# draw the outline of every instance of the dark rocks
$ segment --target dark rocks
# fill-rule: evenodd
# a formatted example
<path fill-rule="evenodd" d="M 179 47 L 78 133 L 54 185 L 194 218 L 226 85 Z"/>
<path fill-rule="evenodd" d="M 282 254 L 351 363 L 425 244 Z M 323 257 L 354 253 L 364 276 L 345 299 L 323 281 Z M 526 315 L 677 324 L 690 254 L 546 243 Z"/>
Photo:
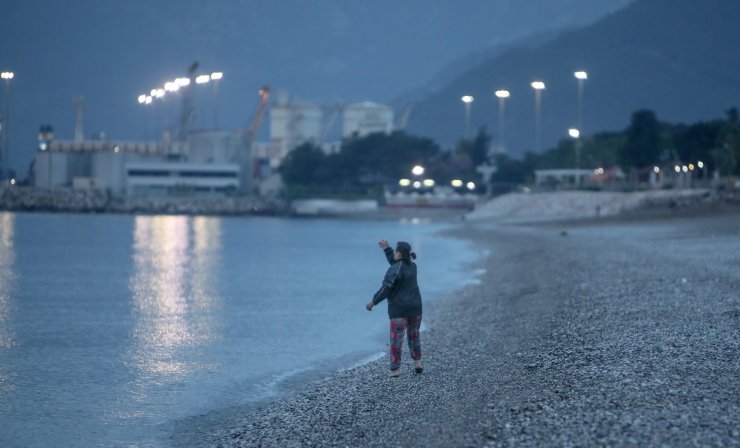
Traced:
<path fill-rule="evenodd" d="M 57 188 L 52 190 L 32 187 L 0 187 L 0 210 L 13 211 L 45 212 L 98 213 L 118 213 L 206 215 L 249 215 L 272 214 L 284 212 L 285 208 L 282 204 L 266 202 L 254 197 L 142 197 L 118 198 L 110 196 L 105 189 L 85 189 Z"/>

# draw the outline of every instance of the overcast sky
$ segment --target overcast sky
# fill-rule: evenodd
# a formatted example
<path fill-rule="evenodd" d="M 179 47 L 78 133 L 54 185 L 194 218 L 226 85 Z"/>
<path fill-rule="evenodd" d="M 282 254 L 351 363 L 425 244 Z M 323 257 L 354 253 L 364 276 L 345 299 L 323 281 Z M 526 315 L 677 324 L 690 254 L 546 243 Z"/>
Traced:
<path fill-rule="evenodd" d="M 11 84 L 11 166 L 23 175 L 34 155 L 38 126 L 45 122 L 55 127 L 57 139 L 72 139 L 74 126 L 73 96 L 84 96 L 87 102 L 86 135 L 103 131 L 114 140 L 140 140 L 154 137 L 155 124 L 161 128 L 174 117 L 179 105 L 170 99 L 147 111 L 137 103 L 136 96 L 183 74 L 188 65 L 198 60 L 202 72 L 224 71 L 219 88 L 219 125 L 227 130 L 248 125 L 255 113 L 258 88 L 264 84 L 287 91 L 295 97 L 325 103 L 367 100 L 385 102 L 425 84 L 453 61 L 507 41 L 542 32 L 586 24 L 627 4 L 632 0 L 405 0 L 344 1 L 330 0 L 252 0 L 248 1 L 118 0 L 4 0 L 0 16 L 0 70 L 12 70 L 16 75 Z M 202 107 L 193 128 L 214 126 L 212 89 L 201 89 L 196 103 Z"/>

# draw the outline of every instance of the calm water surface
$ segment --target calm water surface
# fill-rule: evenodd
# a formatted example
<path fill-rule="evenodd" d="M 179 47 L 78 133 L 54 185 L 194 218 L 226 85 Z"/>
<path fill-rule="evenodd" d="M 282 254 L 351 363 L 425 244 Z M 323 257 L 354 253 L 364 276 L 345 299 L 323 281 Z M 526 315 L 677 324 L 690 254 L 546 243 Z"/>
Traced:
<path fill-rule="evenodd" d="M 458 288 L 473 276 L 465 265 L 480 256 L 467 243 L 434 235 L 445 226 L 429 223 L 164 216 L 62 215 L 0 213 L 0 446 L 159 446 L 168 422 L 213 410 L 263 399 L 277 392 L 276 385 L 296 372 L 321 366 L 342 367 L 342 363 L 354 363 L 385 350 L 387 318 L 385 305 L 368 314 L 363 308 L 379 285 L 387 265 L 376 243 L 379 239 L 410 241 L 419 255 L 420 284 L 426 301 Z"/>

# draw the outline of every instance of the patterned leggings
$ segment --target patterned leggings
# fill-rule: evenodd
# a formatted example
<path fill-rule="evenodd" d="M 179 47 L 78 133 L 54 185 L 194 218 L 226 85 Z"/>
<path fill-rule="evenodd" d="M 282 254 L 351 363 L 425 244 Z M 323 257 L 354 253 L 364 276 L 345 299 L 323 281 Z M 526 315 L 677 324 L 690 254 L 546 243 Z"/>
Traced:
<path fill-rule="evenodd" d="M 391 370 L 396 370 L 400 368 L 404 332 L 407 333 L 408 344 L 412 360 L 421 360 L 421 347 L 419 330 L 421 322 L 422 315 L 412 317 L 396 318 L 390 319 L 390 347 Z"/>

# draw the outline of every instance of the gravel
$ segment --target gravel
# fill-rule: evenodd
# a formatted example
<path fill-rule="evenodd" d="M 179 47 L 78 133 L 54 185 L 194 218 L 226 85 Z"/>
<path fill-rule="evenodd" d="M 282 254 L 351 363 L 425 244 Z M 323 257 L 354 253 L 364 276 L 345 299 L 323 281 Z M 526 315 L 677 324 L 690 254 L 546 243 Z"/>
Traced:
<path fill-rule="evenodd" d="M 513 227 L 481 222 L 459 228 L 456 234 L 473 239 L 491 252 L 481 265 L 486 271 L 480 285 L 468 286 L 449 298 L 425 304 L 425 317 L 429 329 L 422 334 L 425 368 L 423 375 L 415 375 L 406 351 L 400 379 L 389 379 L 386 358 L 314 382 L 281 400 L 233 412 L 200 425 L 192 420 L 180 424 L 170 440 L 174 446 L 250 447 L 255 446 L 546 446 L 740 446 L 740 214 L 667 220 L 546 225 Z"/>

